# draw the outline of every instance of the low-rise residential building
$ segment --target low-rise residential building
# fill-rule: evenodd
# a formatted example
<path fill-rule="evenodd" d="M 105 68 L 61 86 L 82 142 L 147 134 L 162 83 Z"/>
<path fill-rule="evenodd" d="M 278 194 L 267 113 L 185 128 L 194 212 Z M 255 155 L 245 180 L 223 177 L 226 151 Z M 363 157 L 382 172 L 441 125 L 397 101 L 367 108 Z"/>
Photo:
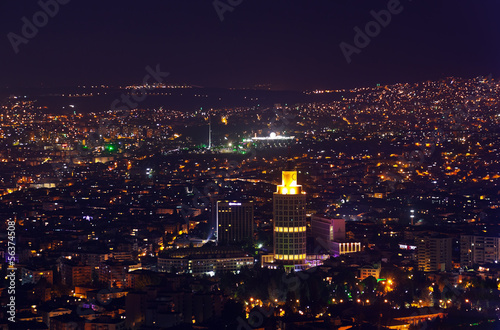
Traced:
<path fill-rule="evenodd" d="M 239 270 L 243 267 L 253 267 L 254 263 L 254 258 L 248 255 L 239 249 L 231 247 L 204 247 L 200 248 L 191 248 L 181 249 L 168 253 L 163 256 L 158 257 L 158 270 L 168 272 L 174 270 L 178 273 L 188 273 L 196 275 L 209 274 L 213 275 L 217 271 L 231 271 L 235 272 Z"/>

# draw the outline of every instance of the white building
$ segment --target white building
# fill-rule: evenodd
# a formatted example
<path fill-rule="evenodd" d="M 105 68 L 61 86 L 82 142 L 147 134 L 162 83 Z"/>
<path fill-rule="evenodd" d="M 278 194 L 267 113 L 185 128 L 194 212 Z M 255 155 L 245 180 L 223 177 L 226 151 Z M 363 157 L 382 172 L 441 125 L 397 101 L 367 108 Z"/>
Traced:
<path fill-rule="evenodd" d="M 489 263 L 494 263 L 500 261 L 500 237 L 483 236 L 475 235 L 461 235 L 460 242 L 460 260 L 461 266 L 472 266 L 476 264 L 481 265 Z"/>
<path fill-rule="evenodd" d="M 324 245 L 324 248 L 328 249 L 329 253 L 336 256 L 343 254 L 359 252 L 361 251 L 361 243 L 348 241 L 346 240 L 345 225 L 345 219 L 341 218 L 337 219 L 317 216 L 313 215 L 311 218 L 311 231 L 312 237 L 316 239 L 319 244 Z"/>

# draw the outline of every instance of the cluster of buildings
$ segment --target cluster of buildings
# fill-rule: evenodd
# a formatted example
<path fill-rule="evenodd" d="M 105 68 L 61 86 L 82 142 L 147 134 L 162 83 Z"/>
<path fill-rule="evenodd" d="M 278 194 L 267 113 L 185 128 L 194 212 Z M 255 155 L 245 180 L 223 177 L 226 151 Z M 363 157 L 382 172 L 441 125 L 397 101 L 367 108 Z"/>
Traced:
<path fill-rule="evenodd" d="M 339 101 L 280 106 L 263 109 L 252 107 L 186 112 L 157 109 L 134 109 L 123 112 L 48 114 L 35 102 L 22 98 L 9 98 L 0 112 L 0 218 L 16 221 L 19 295 L 19 320 L 58 329 L 72 324 L 91 329 L 114 329 L 182 325 L 203 326 L 225 317 L 224 308 L 240 302 L 248 315 L 253 307 L 274 307 L 273 316 L 285 322 L 284 313 L 291 313 L 302 321 L 307 317 L 323 320 L 335 308 L 387 306 L 384 315 L 411 308 L 453 307 L 487 316 L 500 303 L 492 298 L 487 301 L 475 297 L 498 293 L 491 283 L 499 282 L 500 239 L 497 226 L 500 211 L 498 152 L 498 83 L 484 79 L 446 80 L 341 91 L 346 96 Z M 319 312 L 302 304 L 297 296 L 292 303 L 264 296 L 256 297 L 247 276 L 284 273 L 288 277 L 305 270 L 314 271 L 318 283 L 327 285 L 328 300 Z M 447 280 L 461 292 L 448 300 L 435 297 L 440 282 Z M 0 235 L 0 249 L 7 252 L 8 238 Z M 416 312 L 411 322 L 417 322 L 430 313 Z M 277 284 L 263 282 L 262 294 Z M 409 315 L 400 315 L 396 321 L 410 323 Z M 437 114 L 451 108 L 459 108 L 459 113 Z M 3 304 L 7 298 L 5 287 L 0 295 Z M 279 119 L 286 115 L 287 123 L 280 126 Z M 188 129 L 199 131 L 198 141 Z M 431 314 L 445 316 L 443 310 Z M 423 156 L 415 160 L 408 154 Z"/>

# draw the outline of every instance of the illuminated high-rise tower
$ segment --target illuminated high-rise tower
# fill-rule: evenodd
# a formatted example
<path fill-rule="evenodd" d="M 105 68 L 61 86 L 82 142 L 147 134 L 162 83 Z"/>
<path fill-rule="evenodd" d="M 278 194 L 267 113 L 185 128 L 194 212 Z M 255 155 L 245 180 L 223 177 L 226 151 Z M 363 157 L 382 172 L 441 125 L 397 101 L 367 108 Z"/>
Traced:
<path fill-rule="evenodd" d="M 289 165 L 288 169 L 282 172 L 282 184 L 277 186 L 277 192 L 274 193 L 273 204 L 274 250 L 274 263 L 283 265 L 287 268 L 303 268 L 298 265 L 305 265 L 306 251 L 306 218 L 305 214 L 306 200 L 306 194 L 302 190 L 302 186 L 297 185 L 297 171 L 292 169 Z"/>

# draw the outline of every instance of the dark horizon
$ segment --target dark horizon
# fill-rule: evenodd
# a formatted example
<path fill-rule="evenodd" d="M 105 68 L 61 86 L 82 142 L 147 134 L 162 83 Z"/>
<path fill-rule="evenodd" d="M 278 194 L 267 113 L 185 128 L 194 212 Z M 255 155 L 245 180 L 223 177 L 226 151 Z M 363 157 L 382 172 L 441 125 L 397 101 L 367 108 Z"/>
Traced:
<path fill-rule="evenodd" d="M 433 79 L 427 79 L 400 81 L 385 82 L 385 83 L 376 82 L 368 84 L 339 87 L 328 87 L 308 89 L 277 89 L 257 86 L 243 87 L 204 86 L 200 86 L 188 83 L 189 82 L 166 81 L 164 85 L 171 86 L 185 86 L 190 88 L 216 90 L 231 91 L 239 91 L 276 92 L 289 92 L 294 93 L 311 92 L 315 90 L 330 90 L 347 91 L 358 88 L 375 88 L 379 86 L 394 86 L 400 84 L 418 84 L 433 81 L 438 81 L 454 79 L 463 79 L 465 80 L 479 78 L 484 78 L 496 80 L 500 79 L 497 75 L 490 74 L 482 74 L 466 76 L 444 76 Z M 0 91 L 7 94 L 11 92 L 18 93 L 31 90 L 32 91 L 50 90 L 55 91 L 83 89 L 84 84 L 76 84 L 74 85 L 30 86 L 0 86 Z M 92 89 L 100 89 L 102 85 L 109 89 L 118 91 L 125 86 L 140 85 L 140 80 L 134 81 L 128 81 L 121 84 L 113 85 L 108 85 L 95 83 L 93 84 L 85 85 L 85 88 Z"/>
<path fill-rule="evenodd" d="M 23 87 L 97 85 L 120 85 L 140 82 L 147 73 L 145 67 L 159 64 L 162 71 L 171 73 L 165 81 L 217 88 L 250 88 L 259 84 L 269 85 L 272 90 L 294 90 L 335 89 L 434 80 L 452 76 L 467 78 L 492 75 L 498 78 L 500 47 L 495 41 L 499 39 L 500 23 L 495 17 L 500 4 L 492 0 L 479 3 L 464 1 L 401 0 L 391 16 L 357 52 L 350 55 L 350 64 L 340 48 L 341 42 L 355 46 L 355 27 L 363 29 L 375 19 L 372 12 L 386 11 L 391 1 L 333 3 L 327 0 L 311 3 L 278 1 L 271 3 L 260 1 L 243 1 L 222 14 L 222 22 L 212 2 L 152 1 L 140 6 L 131 1 L 101 3 L 91 0 L 86 2 L 69 1 L 59 5 L 58 11 L 41 26 L 35 36 L 18 43 L 16 52 L 8 35 L 12 33 L 23 38 L 23 16 L 32 22 L 34 15 L 42 9 L 37 1 L 4 3 L 0 7 L 4 15 L 0 23 L 4 36 L 0 54 L 4 60 L 0 87 Z"/>

